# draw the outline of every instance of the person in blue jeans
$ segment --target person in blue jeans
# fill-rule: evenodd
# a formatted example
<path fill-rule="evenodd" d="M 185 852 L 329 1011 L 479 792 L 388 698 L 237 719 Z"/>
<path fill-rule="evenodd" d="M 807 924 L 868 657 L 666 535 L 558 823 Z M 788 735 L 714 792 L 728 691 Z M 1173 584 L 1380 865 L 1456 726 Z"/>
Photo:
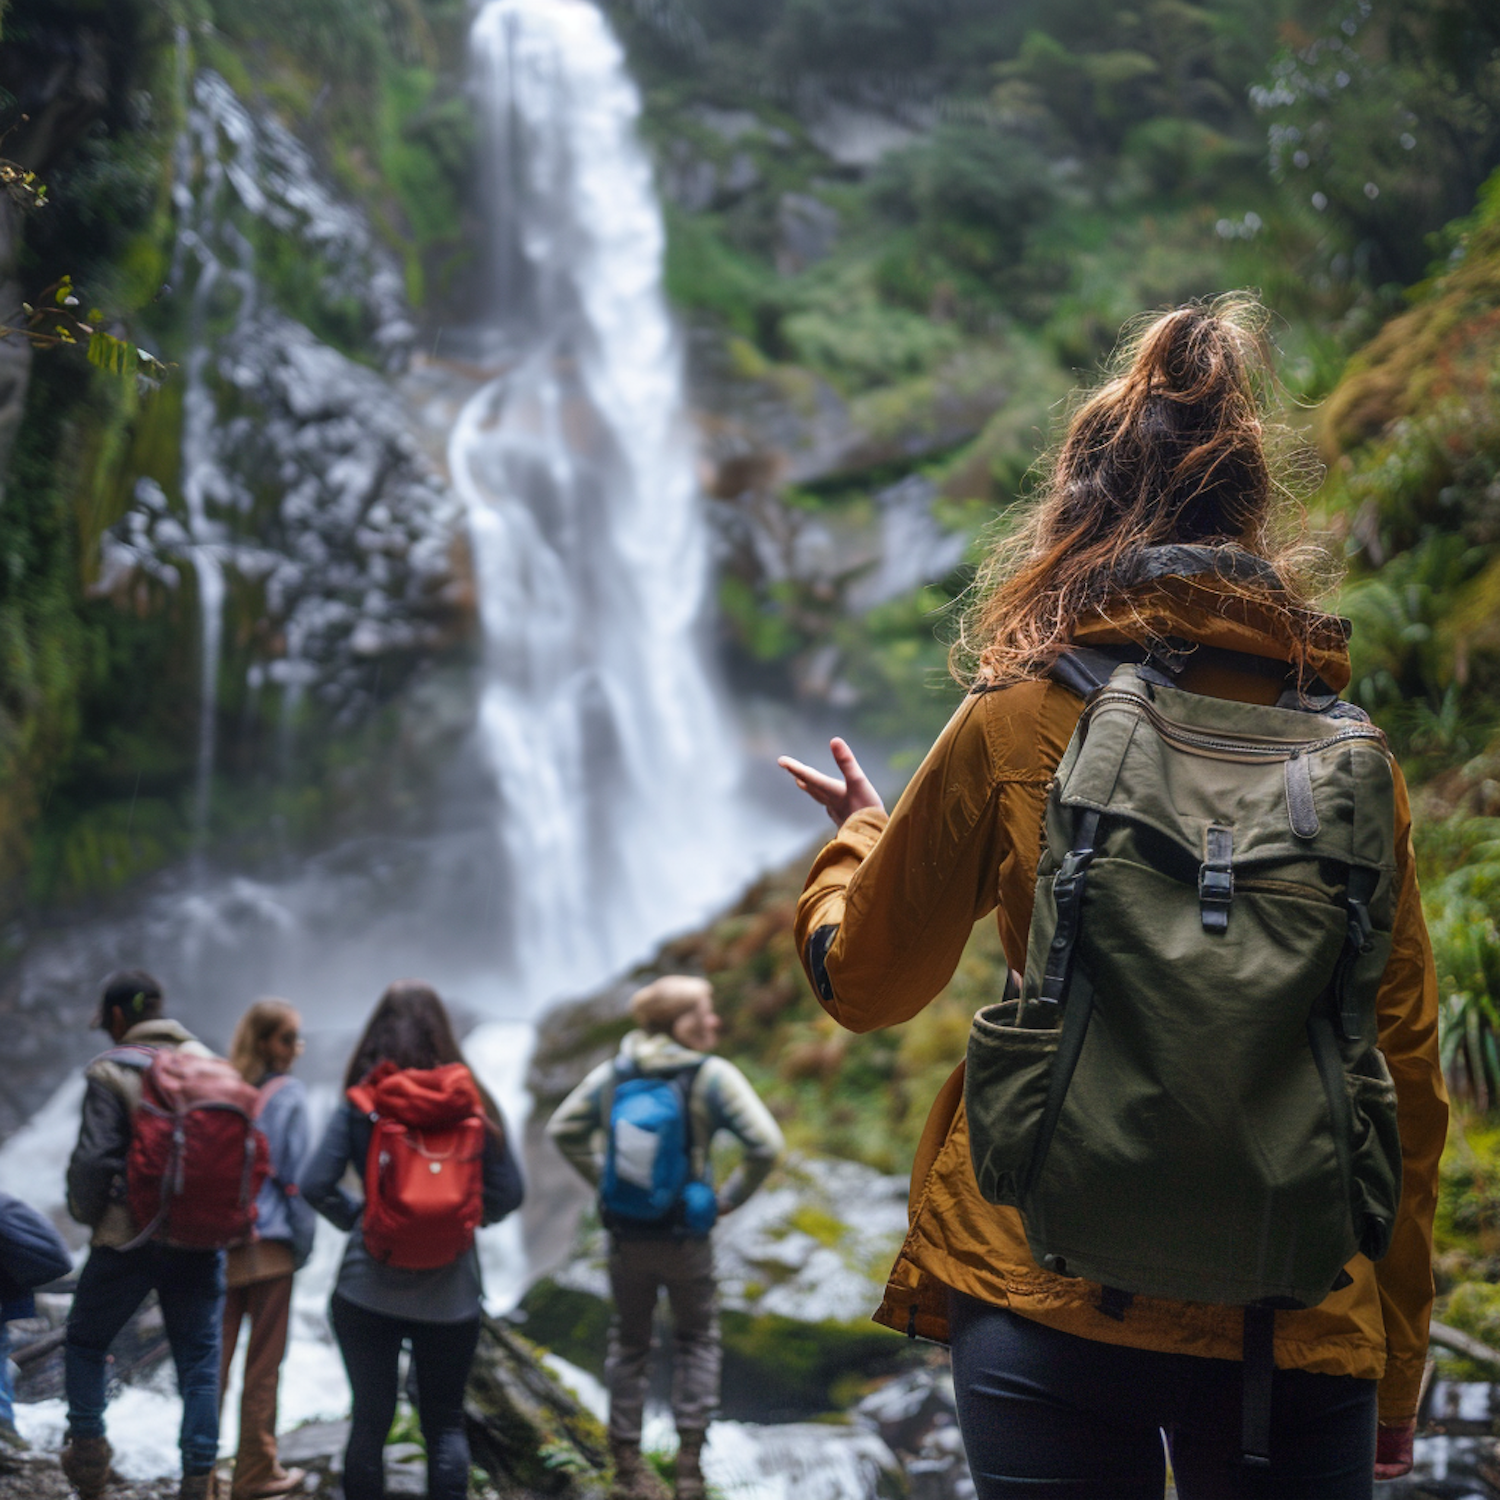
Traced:
<path fill-rule="evenodd" d="M 88 1066 L 79 1137 L 67 1169 L 68 1210 L 92 1231 L 90 1255 L 80 1275 L 67 1325 L 64 1358 L 68 1427 L 61 1463 L 80 1500 L 100 1500 L 109 1482 L 112 1451 L 104 1431 L 109 1346 L 151 1291 L 157 1292 L 183 1407 L 180 1441 L 183 1471 L 178 1500 L 212 1500 L 219 1431 L 218 1386 L 225 1282 L 223 1252 L 176 1249 L 152 1242 L 129 1248 L 140 1232 L 126 1201 L 126 1161 L 142 1087 L 142 1072 L 105 1053 Z M 115 1045 L 169 1048 L 204 1057 L 212 1054 L 177 1022 L 164 1018 L 161 985 L 143 970 L 113 973 L 105 982 L 95 1025 L 107 1031 Z"/>
<path fill-rule="evenodd" d="M 27 1445 L 14 1424 L 14 1387 L 10 1367 L 11 1340 L 10 1321 L 35 1316 L 34 1290 L 68 1275 L 72 1269 L 72 1256 L 56 1229 L 41 1213 L 10 1194 L 0 1193 L 0 1445 L 14 1449 L 25 1449 Z"/>

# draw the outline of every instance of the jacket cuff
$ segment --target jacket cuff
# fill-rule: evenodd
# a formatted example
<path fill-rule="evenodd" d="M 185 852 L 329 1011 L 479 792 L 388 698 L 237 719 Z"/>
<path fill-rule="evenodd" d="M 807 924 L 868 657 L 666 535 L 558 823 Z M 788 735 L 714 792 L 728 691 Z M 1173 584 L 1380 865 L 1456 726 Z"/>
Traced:
<path fill-rule="evenodd" d="M 1398 1426 L 1413 1421 L 1417 1414 L 1425 1359 L 1388 1359 L 1386 1371 L 1378 1384 L 1378 1420 L 1381 1426 Z"/>
<path fill-rule="evenodd" d="M 861 809 L 850 816 L 839 828 L 835 837 L 854 846 L 862 857 L 873 848 L 889 821 L 889 815 L 883 808 L 872 807 Z"/>

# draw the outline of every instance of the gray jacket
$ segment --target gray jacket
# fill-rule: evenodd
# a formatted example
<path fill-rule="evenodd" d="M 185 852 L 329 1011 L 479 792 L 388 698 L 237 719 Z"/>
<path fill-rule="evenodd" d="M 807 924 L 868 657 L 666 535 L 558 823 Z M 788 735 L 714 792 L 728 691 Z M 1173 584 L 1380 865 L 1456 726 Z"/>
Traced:
<path fill-rule="evenodd" d="M 141 1099 L 142 1070 L 118 1062 L 106 1051 L 85 1069 L 86 1086 L 79 1136 L 68 1165 L 66 1180 L 68 1209 L 74 1219 L 92 1229 L 92 1245 L 119 1248 L 129 1243 L 139 1232 L 126 1202 L 126 1160 L 132 1137 L 134 1112 Z M 214 1055 L 176 1021 L 164 1018 L 141 1022 L 129 1030 L 116 1046 L 141 1046 L 179 1050 L 205 1057 Z"/>
<path fill-rule="evenodd" d="M 752 1195 L 782 1156 L 785 1144 L 779 1127 L 742 1072 L 725 1059 L 686 1049 L 667 1034 L 632 1031 L 623 1039 L 619 1055 L 646 1073 L 672 1073 L 701 1063 L 690 1097 L 694 1143 L 706 1153 L 716 1133 L 726 1130 L 742 1144 L 743 1157 L 716 1193 L 720 1215 L 729 1213 Z M 547 1134 L 585 1180 L 597 1187 L 603 1172 L 606 1141 L 602 1099 L 613 1081 L 615 1066 L 614 1058 L 594 1068 L 560 1105 L 547 1125 Z"/>

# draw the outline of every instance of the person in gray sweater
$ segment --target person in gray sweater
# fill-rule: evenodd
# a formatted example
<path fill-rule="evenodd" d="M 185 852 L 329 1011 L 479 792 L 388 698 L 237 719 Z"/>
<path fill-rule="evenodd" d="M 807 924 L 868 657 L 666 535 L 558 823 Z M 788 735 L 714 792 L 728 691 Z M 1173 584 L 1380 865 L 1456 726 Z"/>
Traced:
<path fill-rule="evenodd" d="M 680 1442 L 676 1494 L 679 1500 L 703 1500 L 701 1457 L 707 1426 L 718 1404 L 721 1354 L 710 1231 L 690 1229 L 679 1214 L 660 1224 L 635 1224 L 606 1214 L 610 1230 L 609 1272 L 615 1311 L 610 1330 L 605 1376 L 610 1398 L 609 1438 L 615 1467 L 614 1496 L 621 1500 L 656 1500 L 663 1489 L 639 1450 L 654 1310 L 664 1288 L 675 1320 L 672 1408 Z M 709 1155 L 714 1135 L 725 1131 L 741 1143 L 742 1159 L 714 1193 L 718 1217 L 733 1212 L 760 1186 L 784 1152 L 782 1132 L 742 1072 L 728 1060 L 713 1056 L 721 1026 L 708 980 L 672 974 L 636 991 L 629 1008 L 638 1028 L 624 1037 L 618 1056 L 592 1070 L 558 1107 L 547 1127 L 548 1135 L 578 1172 L 597 1188 L 605 1171 L 610 1107 L 616 1085 L 628 1078 L 691 1074 L 688 1102 L 693 1177 L 702 1182 L 710 1177 Z"/>
<path fill-rule="evenodd" d="M 418 1415 L 427 1450 L 429 1500 L 463 1500 L 469 1489 L 469 1454 L 462 1399 L 479 1337 L 483 1290 L 478 1258 L 473 1246 L 450 1261 L 429 1269 L 404 1269 L 376 1260 L 366 1243 L 362 1222 L 370 1187 L 365 1171 L 375 1122 L 350 1098 L 333 1115 L 298 1184 L 303 1198 L 338 1229 L 350 1232 L 330 1306 L 330 1321 L 348 1372 L 353 1401 L 351 1429 L 344 1459 L 343 1490 L 346 1500 L 384 1500 L 383 1446 L 397 1408 L 399 1355 L 404 1341 L 410 1342 L 418 1396 Z M 344 1082 L 350 1091 L 397 1070 L 438 1072 L 464 1062 L 444 1006 L 430 986 L 415 980 L 399 980 L 386 989 L 351 1057 Z M 497 1105 L 465 1068 L 458 1069 L 458 1085 L 484 1120 L 481 1224 L 496 1223 L 522 1203 L 523 1183 Z M 365 1198 L 349 1192 L 341 1183 L 351 1167 L 366 1186 Z"/>

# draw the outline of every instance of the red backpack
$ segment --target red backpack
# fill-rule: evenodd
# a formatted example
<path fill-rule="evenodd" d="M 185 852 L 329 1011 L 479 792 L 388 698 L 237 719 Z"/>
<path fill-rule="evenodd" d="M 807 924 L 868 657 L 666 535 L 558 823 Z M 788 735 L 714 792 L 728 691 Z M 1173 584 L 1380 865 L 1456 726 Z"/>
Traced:
<path fill-rule="evenodd" d="M 484 1209 L 482 1165 L 486 1130 L 483 1101 L 470 1073 L 461 1062 L 429 1070 L 399 1069 L 388 1061 L 376 1066 L 361 1084 L 347 1091 L 349 1100 L 371 1120 L 372 1132 L 366 1163 L 363 1232 L 366 1247 L 375 1261 L 402 1269 L 430 1269 L 449 1264 L 470 1249 Z"/>
<path fill-rule="evenodd" d="M 253 1238 L 257 1195 L 269 1172 L 269 1145 L 256 1123 L 263 1097 L 227 1061 L 165 1049 L 131 1046 L 108 1054 L 114 1061 L 143 1069 L 141 1101 L 136 1109 L 126 1167 L 127 1198 L 131 1214 L 142 1230 L 127 1248 L 134 1248 L 150 1240 L 186 1250 L 220 1250 Z"/>

